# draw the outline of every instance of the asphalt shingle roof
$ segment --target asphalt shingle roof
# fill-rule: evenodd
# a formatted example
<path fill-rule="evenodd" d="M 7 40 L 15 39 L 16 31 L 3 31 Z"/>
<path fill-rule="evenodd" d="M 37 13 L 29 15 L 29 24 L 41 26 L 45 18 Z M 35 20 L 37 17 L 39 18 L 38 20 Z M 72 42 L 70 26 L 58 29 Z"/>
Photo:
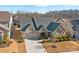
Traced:
<path fill-rule="evenodd" d="M 24 28 L 26 24 L 29 24 L 35 29 L 33 30 L 40 31 L 44 25 L 46 28 L 50 22 L 55 21 L 53 18 L 45 17 L 39 17 L 33 16 L 35 17 L 21 17 L 20 20 L 21 29 L 23 29 Z"/>
<path fill-rule="evenodd" d="M 0 23 L 6 23 L 10 21 L 10 19 L 11 13 L 10 13 L 7 11 L 0 11 Z"/>
<path fill-rule="evenodd" d="M 35 30 L 38 31 L 41 29 L 42 29 L 43 25 L 41 25 L 40 26 L 40 23 L 38 27 L 33 17 L 32 20 Z"/>
<path fill-rule="evenodd" d="M 26 18 L 22 18 L 24 17 L 20 18 L 20 23 L 21 29 L 25 27 L 27 24 L 31 24 L 31 18 L 25 17 Z"/>

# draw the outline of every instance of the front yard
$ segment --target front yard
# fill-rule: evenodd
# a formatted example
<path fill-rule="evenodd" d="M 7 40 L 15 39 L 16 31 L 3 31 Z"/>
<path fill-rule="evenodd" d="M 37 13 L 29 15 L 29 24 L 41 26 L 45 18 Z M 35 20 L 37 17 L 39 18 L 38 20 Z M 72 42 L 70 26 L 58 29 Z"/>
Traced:
<path fill-rule="evenodd" d="M 21 42 L 23 43 L 17 43 L 15 40 L 11 39 L 10 39 L 13 43 L 6 47 L 0 47 L 0 53 L 26 53 L 25 43 Z"/>
<path fill-rule="evenodd" d="M 79 51 L 79 41 L 66 41 L 62 42 L 54 42 L 56 43 L 52 42 L 46 42 L 42 43 L 43 47 L 45 48 L 48 53 L 55 53 L 62 52 L 75 51 Z"/>

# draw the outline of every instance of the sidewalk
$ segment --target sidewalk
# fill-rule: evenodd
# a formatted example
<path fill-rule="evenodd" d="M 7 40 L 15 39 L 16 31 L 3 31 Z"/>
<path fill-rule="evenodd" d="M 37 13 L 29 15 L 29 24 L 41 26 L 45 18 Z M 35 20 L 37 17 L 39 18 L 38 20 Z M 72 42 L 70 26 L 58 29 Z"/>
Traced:
<path fill-rule="evenodd" d="M 27 53 L 47 53 L 45 49 L 43 47 L 41 43 L 37 43 L 41 41 L 39 40 L 33 40 L 25 39 L 25 43 L 27 48 Z"/>

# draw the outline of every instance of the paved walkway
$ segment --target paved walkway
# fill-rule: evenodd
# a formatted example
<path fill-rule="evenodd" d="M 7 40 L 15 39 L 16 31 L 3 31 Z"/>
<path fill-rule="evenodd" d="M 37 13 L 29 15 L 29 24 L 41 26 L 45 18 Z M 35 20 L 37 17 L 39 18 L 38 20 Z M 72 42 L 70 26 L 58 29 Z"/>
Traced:
<path fill-rule="evenodd" d="M 25 43 L 27 48 L 27 53 L 47 53 L 45 49 L 43 47 L 41 43 L 37 43 L 41 41 L 39 40 L 33 40 L 25 39 Z"/>

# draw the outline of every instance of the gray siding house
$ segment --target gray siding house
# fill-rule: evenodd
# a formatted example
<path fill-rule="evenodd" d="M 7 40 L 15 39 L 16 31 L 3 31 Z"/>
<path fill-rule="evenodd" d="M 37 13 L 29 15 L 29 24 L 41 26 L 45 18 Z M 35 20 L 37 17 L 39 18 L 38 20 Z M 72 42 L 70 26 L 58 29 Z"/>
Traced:
<path fill-rule="evenodd" d="M 74 33 L 74 38 L 78 39 L 79 41 L 79 20 L 77 19 L 75 19 L 71 21 L 73 26 L 72 29 L 73 27 Z"/>
<path fill-rule="evenodd" d="M 73 38 L 74 32 L 72 26 L 73 26 L 70 20 L 71 19 L 66 19 L 68 18 L 64 19 L 60 19 L 59 21 L 62 28 L 66 31 L 70 33 Z"/>
<path fill-rule="evenodd" d="M 56 20 L 52 18 L 44 17 L 27 17 L 23 18 L 20 18 L 20 21 L 21 29 L 24 34 L 25 38 L 36 39 L 41 39 L 46 37 L 47 35 L 48 37 L 48 32 L 56 33 L 58 30 L 62 31 L 62 29 L 60 29 L 60 24 L 56 22 Z"/>
<path fill-rule="evenodd" d="M 10 13 L 7 11 L 0 11 L 0 41 L 4 40 L 3 39 L 3 36 L 5 32 L 8 34 L 8 38 L 10 39 L 11 26 L 12 22 L 12 17 L 11 13 Z"/>

